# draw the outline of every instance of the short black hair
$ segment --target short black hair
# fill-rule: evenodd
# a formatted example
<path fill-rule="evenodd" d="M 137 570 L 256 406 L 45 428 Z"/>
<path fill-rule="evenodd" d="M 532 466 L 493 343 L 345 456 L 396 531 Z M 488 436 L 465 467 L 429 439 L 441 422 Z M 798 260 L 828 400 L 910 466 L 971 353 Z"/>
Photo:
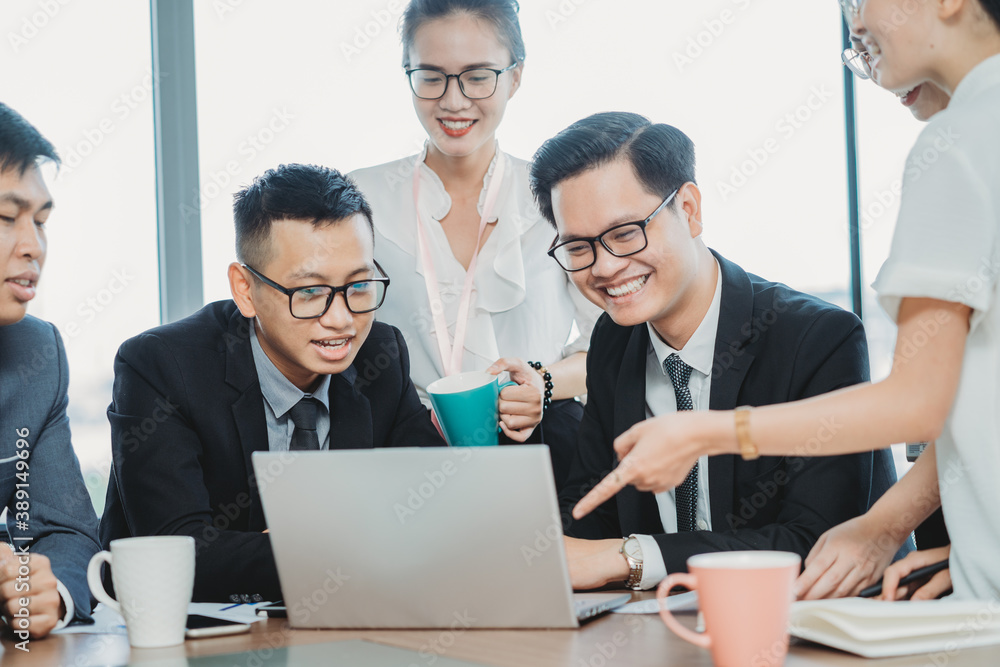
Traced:
<path fill-rule="evenodd" d="M 526 57 L 525 48 L 518 17 L 519 5 L 516 0 L 411 0 L 401 17 L 400 26 L 403 48 L 403 67 L 410 67 L 409 52 L 419 27 L 430 21 L 464 13 L 492 24 L 501 43 L 505 45 L 516 62 L 523 63 Z"/>
<path fill-rule="evenodd" d="M 0 173 L 9 169 L 17 169 L 21 177 L 31 167 L 36 165 L 40 160 L 47 159 L 59 165 L 60 159 L 53 145 L 32 125 L 22 116 L 4 103 L 0 102 Z"/>
<path fill-rule="evenodd" d="M 551 190 L 559 183 L 592 168 L 599 167 L 619 159 L 627 159 L 643 188 L 652 194 L 665 198 L 687 182 L 695 182 L 695 155 L 693 142 L 677 128 L 664 124 L 654 124 L 639 114 L 624 112 L 606 112 L 592 115 L 576 122 L 542 144 L 534 156 L 530 174 L 530 185 L 542 215 L 554 226 L 555 220 L 552 205 Z"/>
<path fill-rule="evenodd" d="M 317 226 L 347 219 L 359 213 L 363 215 L 374 234 L 372 209 L 354 182 L 335 169 L 315 165 L 287 164 L 268 170 L 234 195 L 234 215 L 236 235 L 236 254 L 240 262 L 259 268 L 265 265 L 269 258 L 269 241 L 272 222 L 283 220 L 308 220 Z"/>

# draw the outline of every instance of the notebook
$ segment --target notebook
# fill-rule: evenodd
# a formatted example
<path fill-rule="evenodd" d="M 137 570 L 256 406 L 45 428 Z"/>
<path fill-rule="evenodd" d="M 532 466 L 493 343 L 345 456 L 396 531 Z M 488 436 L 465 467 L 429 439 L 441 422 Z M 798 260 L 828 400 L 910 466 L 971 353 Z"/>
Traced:
<path fill-rule="evenodd" d="M 869 658 L 877 658 L 943 651 L 949 652 L 1000 643 L 1000 601 L 967 601 L 949 600 L 889 602 L 858 598 L 844 598 L 832 600 L 804 601 L 793 603 L 790 616 L 790 633 L 794 636 Z"/>

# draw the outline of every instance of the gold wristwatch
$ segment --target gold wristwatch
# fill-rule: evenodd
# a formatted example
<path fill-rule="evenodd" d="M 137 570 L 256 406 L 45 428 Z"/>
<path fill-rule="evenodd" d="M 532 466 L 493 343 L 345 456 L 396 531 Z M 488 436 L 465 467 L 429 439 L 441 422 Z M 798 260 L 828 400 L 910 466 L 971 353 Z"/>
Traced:
<path fill-rule="evenodd" d="M 643 559 L 641 546 L 637 538 L 632 536 L 624 538 L 619 551 L 625 559 L 629 567 L 629 576 L 624 582 L 627 587 L 633 590 L 641 590 L 641 584 L 643 568 Z"/>

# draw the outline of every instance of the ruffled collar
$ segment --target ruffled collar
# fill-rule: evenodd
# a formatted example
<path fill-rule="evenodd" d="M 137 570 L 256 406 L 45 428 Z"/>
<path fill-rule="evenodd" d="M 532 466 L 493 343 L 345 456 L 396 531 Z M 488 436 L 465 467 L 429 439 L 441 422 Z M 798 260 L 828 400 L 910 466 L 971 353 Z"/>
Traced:
<path fill-rule="evenodd" d="M 525 169 L 500 150 L 497 142 L 493 159 L 485 174 L 477 208 L 481 215 L 487 192 L 499 160 L 505 160 L 505 170 L 492 219 L 496 224 L 481 252 L 476 273 L 473 304 L 465 346 L 467 350 L 491 361 L 498 357 L 490 314 L 510 310 L 523 302 L 526 294 L 526 280 L 521 237 L 542 220 L 531 202 L 526 176 L 517 172 Z M 440 292 L 446 304 L 445 317 L 453 332 L 457 318 L 457 306 L 464 281 L 465 270 L 452 253 L 445 234 L 439 223 L 451 210 L 452 200 L 438 175 L 424 163 L 428 146 L 426 142 L 423 151 L 412 158 L 410 169 L 420 168 L 420 207 L 436 264 Z M 389 241 L 414 258 L 416 272 L 422 277 L 424 273 L 416 242 L 416 221 L 411 187 L 413 172 L 408 170 L 400 173 L 399 195 L 407 200 L 403 210 L 411 212 L 391 221 L 379 221 L 380 232 Z M 519 201 L 519 195 L 527 198 L 526 202 Z"/>
<path fill-rule="evenodd" d="M 428 207 L 427 211 L 435 220 L 440 221 L 449 214 L 452 204 L 452 200 L 443 183 L 434 170 L 425 163 L 429 142 L 425 141 L 423 148 L 416 158 L 415 165 L 420 165 L 421 171 L 421 184 L 422 202 Z M 477 206 L 477 213 L 482 217 L 487 192 L 499 160 L 504 159 L 510 164 L 505 155 L 500 151 L 498 141 L 495 141 L 494 155 L 483 178 L 483 183 Z M 497 222 L 505 197 L 501 189 L 497 207 L 487 222 L 492 225 Z M 509 185 L 509 178 L 507 184 L 502 184 L 502 188 Z"/>

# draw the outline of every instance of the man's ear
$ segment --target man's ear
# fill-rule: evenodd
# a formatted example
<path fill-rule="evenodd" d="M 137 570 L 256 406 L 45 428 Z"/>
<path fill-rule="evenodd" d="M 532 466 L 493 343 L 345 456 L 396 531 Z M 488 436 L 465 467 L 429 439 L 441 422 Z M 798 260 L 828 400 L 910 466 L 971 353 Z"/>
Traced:
<path fill-rule="evenodd" d="M 230 285 L 232 297 L 244 317 L 251 318 L 255 317 L 256 311 L 253 301 L 252 286 L 252 277 L 246 269 L 238 262 L 232 262 L 228 268 L 228 277 Z"/>
<path fill-rule="evenodd" d="M 686 182 L 679 190 L 676 197 L 679 201 L 679 207 L 686 214 L 690 233 L 692 238 L 696 238 L 701 235 L 703 231 L 700 189 L 692 182 Z"/>

